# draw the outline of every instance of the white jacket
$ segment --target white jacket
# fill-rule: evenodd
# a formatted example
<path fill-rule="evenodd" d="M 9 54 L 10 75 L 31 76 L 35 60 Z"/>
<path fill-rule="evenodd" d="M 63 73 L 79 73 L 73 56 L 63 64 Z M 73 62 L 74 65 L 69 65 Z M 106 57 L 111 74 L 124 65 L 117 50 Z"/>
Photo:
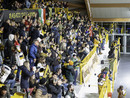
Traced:
<path fill-rule="evenodd" d="M 16 52 L 15 56 L 16 60 L 16 64 L 19 66 L 22 66 L 25 61 L 24 55 L 23 52 Z"/>

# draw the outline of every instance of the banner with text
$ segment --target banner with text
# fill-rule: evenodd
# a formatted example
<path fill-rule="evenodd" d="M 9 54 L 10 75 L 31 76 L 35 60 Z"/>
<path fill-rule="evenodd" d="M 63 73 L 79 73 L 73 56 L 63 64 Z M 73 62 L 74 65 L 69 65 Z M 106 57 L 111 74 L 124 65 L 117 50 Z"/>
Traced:
<path fill-rule="evenodd" d="M 9 19 L 13 20 L 17 22 L 22 21 L 20 20 L 24 17 L 22 16 L 35 16 L 33 15 L 38 14 L 38 18 L 39 16 L 38 9 L 31 9 L 33 10 L 29 9 L 26 9 L 22 10 L 15 10 L 17 11 L 13 10 L 4 10 L 2 13 L 3 18 L 2 16 L 2 18 L 0 17 L 2 21 L 3 22 L 4 22 L 8 19 Z"/>

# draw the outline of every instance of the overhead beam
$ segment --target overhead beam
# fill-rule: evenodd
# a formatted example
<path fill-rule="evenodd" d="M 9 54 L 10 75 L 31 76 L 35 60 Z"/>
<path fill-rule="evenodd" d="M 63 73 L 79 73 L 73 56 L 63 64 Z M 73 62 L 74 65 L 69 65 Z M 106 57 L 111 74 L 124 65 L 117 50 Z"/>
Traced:
<path fill-rule="evenodd" d="M 85 8 L 85 6 L 83 5 L 70 2 L 68 2 L 68 7 L 71 8 Z M 63 2 L 65 1 L 53 0 L 56 1 Z"/>
<path fill-rule="evenodd" d="M 80 4 L 68 3 L 68 6 L 71 8 L 76 7 L 81 8 L 85 8 L 85 6 Z"/>
<path fill-rule="evenodd" d="M 86 7 L 89 19 L 92 20 L 92 14 L 90 6 L 90 0 L 84 0 L 85 2 Z"/>
<path fill-rule="evenodd" d="M 93 18 L 93 21 L 96 22 L 130 22 L 130 18 Z"/>
<path fill-rule="evenodd" d="M 104 7 L 102 8 L 107 7 L 130 7 L 130 3 L 113 3 L 107 4 L 109 3 L 105 4 L 107 3 L 99 3 L 97 4 L 90 4 L 90 5 L 93 9 L 94 7 L 97 8 L 101 8 Z"/>

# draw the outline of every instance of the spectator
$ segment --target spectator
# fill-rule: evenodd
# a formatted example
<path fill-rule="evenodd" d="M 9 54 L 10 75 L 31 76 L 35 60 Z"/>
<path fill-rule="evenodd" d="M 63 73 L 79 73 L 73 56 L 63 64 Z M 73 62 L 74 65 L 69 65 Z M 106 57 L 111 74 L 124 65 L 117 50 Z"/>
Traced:
<path fill-rule="evenodd" d="M 14 94 L 13 89 L 15 85 L 15 78 L 14 80 L 15 76 L 14 71 L 16 67 L 16 65 L 14 63 L 11 67 L 11 72 L 5 82 L 5 84 L 10 84 L 10 94 L 13 95 Z"/>
<path fill-rule="evenodd" d="M 39 44 L 38 40 L 34 40 L 34 43 L 30 46 L 29 55 L 29 60 L 31 69 L 35 64 L 36 62 L 37 51 L 37 47 L 38 49 Z"/>
<path fill-rule="evenodd" d="M 49 95 L 47 89 L 45 85 L 46 83 L 46 79 L 42 78 L 40 81 L 39 86 L 36 92 L 35 98 L 51 98 L 51 97 L 50 93 Z M 52 98 L 53 98 L 53 97 L 52 96 Z"/>
<path fill-rule="evenodd" d="M 69 61 L 69 65 L 67 67 L 66 73 L 66 77 L 69 83 L 73 83 L 74 81 L 74 73 L 73 62 L 71 61 Z"/>
<path fill-rule="evenodd" d="M 10 34 L 8 39 L 6 43 L 5 44 L 4 52 L 5 56 L 6 59 L 8 57 L 9 58 L 11 63 L 13 62 L 14 58 L 12 55 L 14 46 L 13 40 L 14 42 L 14 35 L 12 34 Z"/>
<path fill-rule="evenodd" d="M 26 7 L 29 8 L 30 8 L 31 4 L 29 1 L 29 0 L 24 1 L 26 2 Z"/>
<path fill-rule="evenodd" d="M 61 84 L 62 84 L 61 80 L 58 80 L 57 75 L 56 77 L 52 79 L 49 85 L 49 88 L 47 89 L 50 89 L 50 94 L 52 94 L 52 98 L 57 98 L 58 97 L 58 93 L 59 95 L 61 91 Z"/>
<path fill-rule="evenodd" d="M 6 98 L 7 96 L 7 90 L 6 86 L 2 86 L 0 89 L 0 98 Z"/>
<path fill-rule="evenodd" d="M 117 89 L 118 94 L 118 98 L 126 98 L 124 97 L 126 93 L 122 85 Z"/>
<path fill-rule="evenodd" d="M 29 94 L 28 96 L 29 90 L 29 78 L 35 73 L 32 71 L 30 71 L 30 65 L 28 61 L 25 61 L 23 66 L 20 67 L 21 71 L 22 69 L 22 73 L 21 77 L 22 75 L 21 80 L 21 88 L 25 90 L 27 95 L 27 98 L 29 98 Z"/>
<path fill-rule="evenodd" d="M 74 89 L 72 84 L 69 84 L 68 86 L 68 90 L 66 94 L 65 98 L 68 98 L 68 96 L 71 98 L 75 98 L 75 96 Z"/>

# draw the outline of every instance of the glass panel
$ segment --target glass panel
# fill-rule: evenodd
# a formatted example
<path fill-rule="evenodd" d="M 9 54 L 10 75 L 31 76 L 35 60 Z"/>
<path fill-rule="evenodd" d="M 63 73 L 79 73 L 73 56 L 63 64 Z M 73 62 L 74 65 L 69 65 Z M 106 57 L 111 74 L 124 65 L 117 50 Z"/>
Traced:
<path fill-rule="evenodd" d="M 130 52 L 130 36 L 127 36 L 127 43 L 126 48 L 126 52 Z"/>
<path fill-rule="evenodd" d="M 119 51 L 123 52 L 124 47 L 124 43 L 123 40 L 124 42 L 123 37 L 124 36 L 116 35 L 114 37 L 115 40 L 118 40 L 118 37 L 120 37 L 120 41 L 121 45 L 120 49 L 122 49 Z"/>
<path fill-rule="evenodd" d="M 112 38 L 111 34 L 110 36 L 109 34 L 109 48 L 111 46 Z"/>
<path fill-rule="evenodd" d="M 104 22 L 103 25 L 104 28 L 109 31 L 112 29 L 112 24 L 114 23 L 110 22 Z"/>
<path fill-rule="evenodd" d="M 120 22 L 116 22 L 115 24 L 114 22 L 114 29 L 116 34 L 123 34 L 125 31 L 125 23 Z"/>
<path fill-rule="evenodd" d="M 129 22 L 127 23 L 126 24 L 126 33 L 130 34 L 130 22 Z"/>

